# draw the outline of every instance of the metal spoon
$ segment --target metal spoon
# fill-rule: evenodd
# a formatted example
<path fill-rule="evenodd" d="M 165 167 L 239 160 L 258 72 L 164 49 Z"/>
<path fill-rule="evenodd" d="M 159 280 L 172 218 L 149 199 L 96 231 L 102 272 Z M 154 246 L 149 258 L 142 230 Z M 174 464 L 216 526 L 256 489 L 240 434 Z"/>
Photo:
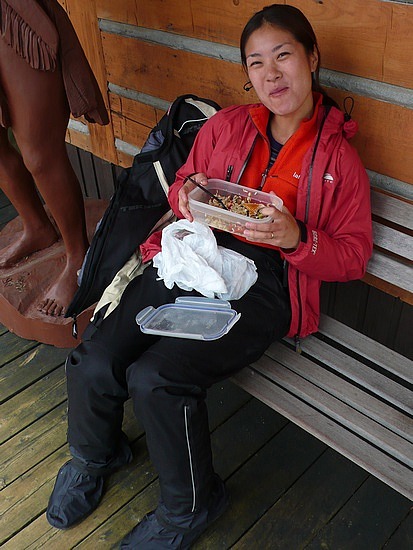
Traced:
<path fill-rule="evenodd" d="M 221 199 L 220 199 L 215 195 L 208 189 L 206 187 L 199 183 L 190 176 L 187 176 L 185 179 L 190 181 L 195 185 L 222 205 L 223 208 L 228 211 L 230 210 Z"/>

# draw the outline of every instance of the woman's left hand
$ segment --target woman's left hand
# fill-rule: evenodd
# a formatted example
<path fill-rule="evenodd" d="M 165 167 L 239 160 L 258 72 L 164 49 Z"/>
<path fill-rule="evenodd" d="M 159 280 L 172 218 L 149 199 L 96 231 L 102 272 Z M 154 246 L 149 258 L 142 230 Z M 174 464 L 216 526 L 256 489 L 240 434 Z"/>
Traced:
<path fill-rule="evenodd" d="M 261 209 L 261 213 L 272 218 L 272 221 L 264 224 L 257 224 L 252 221 L 247 222 L 243 235 L 248 241 L 261 242 L 285 249 L 296 250 L 300 241 L 300 228 L 295 219 L 286 207 L 283 206 L 282 211 L 272 206 L 266 206 Z"/>

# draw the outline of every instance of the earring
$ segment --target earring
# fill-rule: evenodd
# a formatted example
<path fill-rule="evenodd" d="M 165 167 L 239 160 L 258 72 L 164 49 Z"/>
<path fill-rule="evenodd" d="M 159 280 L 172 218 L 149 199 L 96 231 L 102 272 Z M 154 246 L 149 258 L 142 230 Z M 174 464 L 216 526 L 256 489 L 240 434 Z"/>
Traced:
<path fill-rule="evenodd" d="M 244 84 L 243 89 L 247 92 L 249 92 L 252 88 L 253 90 L 253 86 L 249 80 L 248 82 Z"/>

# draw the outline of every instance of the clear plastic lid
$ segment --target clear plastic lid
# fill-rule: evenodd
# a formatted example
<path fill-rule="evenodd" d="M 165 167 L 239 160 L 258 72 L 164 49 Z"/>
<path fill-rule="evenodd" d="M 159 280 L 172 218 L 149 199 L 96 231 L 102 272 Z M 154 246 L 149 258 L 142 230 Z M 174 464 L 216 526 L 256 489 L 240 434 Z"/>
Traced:
<path fill-rule="evenodd" d="M 239 319 L 241 314 L 232 309 L 230 303 L 224 300 L 193 296 L 195 297 L 178 297 L 174 303 L 162 305 L 157 308 L 148 306 L 136 315 L 136 321 L 142 332 L 149 334 L 203 340 L 213 340 L 218 339 L 225 335 Z"/>

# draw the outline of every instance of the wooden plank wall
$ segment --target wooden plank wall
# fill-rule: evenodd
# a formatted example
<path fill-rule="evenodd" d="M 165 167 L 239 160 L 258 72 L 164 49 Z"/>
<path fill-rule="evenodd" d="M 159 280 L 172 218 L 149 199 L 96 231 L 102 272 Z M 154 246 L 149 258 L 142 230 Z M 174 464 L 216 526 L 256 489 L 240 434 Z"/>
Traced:
<path fill-rule="evenodd" d="M 238 45 L 241 28 L 251 14 L 262 6 L 262 2 L 251 0 L 191 0 L 184 2 L 176 0 L 91 0 L 87 3 L 80 0 L 59 0 L 68 12 L 105 94 L 112 118 L 112 125 L 104 128 L 74 120 L 68 133 L 70 142 L 114 164 L 130 166 L 132 153 L 139 149 L 151 128 L 174 98 L 179 94 L 191 92 L 214 99 L 223 106 L 254 101 L 254 91 L 247 93 L 241 88 L 246 80 L 239 62 Z M 413 48 L 413 6 L 411 2 L 372 0 L 291 0 L 290 4 L 297 6 L 309 17 L 319 38 L 322 63 L 322 81 L 334 98 L 341 104 L 345 96 L 351 95 L 355 101 L 353 117 L 360 122 L 360 131 L 354 142 L 375 184 L 413 198 L 413 95 L 412 91 L 413 77 L 410 54 Z"/>
<path fill-rule="evenodd" d="M 111 124 L 104 128 L 89 124 L 84 120 L 71 120 L 67 134 L 68 142 L 79 149 L 72 151 L 73 162 L 78 163 L 86 195 L 108 197 L 114 189 L 109 177 L 116 176 L 116 166 L 129 166 L 145 140 L 151 127 L 156 123 L 176 96 L 187 92 L 215 99 L 222 106 L 255 101 L 255 93 L 242 90 L 246 79 L 240 64 L 238 46 L 241 30 L 250 15 L 270 3 L 253 0 L 91 0 L 59 0 L 70 16 L 104 94 L 111 117 Z M 372 186 L 385 193 L 394 194 L 409 202 L 413 202 L 413 72 L 411 68 L 413 1 L 351 0 L 291 0 L 287 2 L 299 8 L 310 18 L 318 37 L 321 53 L 321 82 L 340 105 L 348 94 L 356 101 L 352 115 L 360 124 L 360 131 L 353 141 L 368 171 Z M 324 310 L 363 331 L 370 332 L 380 341 L 397 348 L 403 353 L 404 344 L 396 341 L 412 322 L 412 308 L 363 283 L 346 285 L 327 285 L 323 292 Z M 390 311 L 394 322 L 389 329 L 377 320 L 381 310 L 383 320 Z M 93 175 L 98 183 L 90 182 Z"/>

